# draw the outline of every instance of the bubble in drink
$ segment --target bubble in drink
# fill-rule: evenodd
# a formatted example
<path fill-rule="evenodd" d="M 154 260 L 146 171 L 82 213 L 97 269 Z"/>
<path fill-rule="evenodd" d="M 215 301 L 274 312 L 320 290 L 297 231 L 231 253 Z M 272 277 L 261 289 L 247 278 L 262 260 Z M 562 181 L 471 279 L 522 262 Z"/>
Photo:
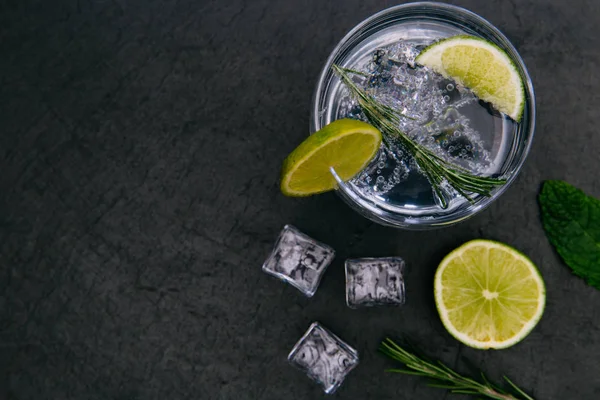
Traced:
<path fill-rule="evenodd" d="M 335 251 L 330 247 L 313 239 L 296 228 L 290 225 L 286 225 L 281 232 L 272 252 L 265 262 L 262 267 L 263 271 L 280 279 L 295 287 L 308 297 L 311 297 L 315 294 L 324 272 L 335 256 Z"/>
<path fill-rule="evenodd" d="M 359 359 L 357 351 L 318 323 L 314 322 L 303 336 L 296 344 L 288 355 L 288 361 L 294 366 L 307 374 L 309 378 L 320 384 L 326 393 L 330 394 L 336 391 L 342 383 L 348 373 L 358 365 Z"/>

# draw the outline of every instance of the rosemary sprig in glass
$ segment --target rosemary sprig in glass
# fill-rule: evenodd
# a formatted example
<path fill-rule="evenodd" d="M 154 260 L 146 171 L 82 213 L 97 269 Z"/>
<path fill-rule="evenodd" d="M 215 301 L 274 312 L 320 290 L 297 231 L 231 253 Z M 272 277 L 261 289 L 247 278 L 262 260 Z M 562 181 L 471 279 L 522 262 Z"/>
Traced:
<path fill-rule="evenodd" d="M 398 128 L 402 118 L 409 118 L 396 110 L 375 100 L 364 90 L 360 88 L 351 78 L 350 74 L 366 75 L 357 71 L 340 67 L 335 64 L 331 67 L 345 85 L 356 98 L 363 112 L 371 124 L 381 131 L 385 142 L 389 145 L 389 138 L 395 138 L 411 154 L 422 171 L 428 179 L 443 208 L 447 208 L 448 204 L 442 190 L 442 185 L 446 182 L 468 201 L 473 203 L 473 193 L 489 197 L 493 189 L 506 183 L 506 179 L 478 176 L 474 175 L 465 169 L 441 158 L 426 148 L 416 143 Z"/>
<path fill-rule="evenodd" d="M 405 365 L 405 369 L 390 369 L 389 372 L 394 372 L 425 377 L 431 380 L 430 386 L 449 390 L 453 393 L 487 397 L 486 398 L 498 400 L 534 400 L 534 398 L 528 395 L 521 389 L 514 384 L 508 377 L 504 376 L 504 379 L 511 388 L 510 392 L 502 389 L 490 382 L 482 372 L 481 374 L 482 382 L 461 375 L 448 367 L 440 361 L 434 362 L 418 356 L 408 351 L 400 346 L 388 338 L 380 345 L 380 351 L 389 357 Z"/>

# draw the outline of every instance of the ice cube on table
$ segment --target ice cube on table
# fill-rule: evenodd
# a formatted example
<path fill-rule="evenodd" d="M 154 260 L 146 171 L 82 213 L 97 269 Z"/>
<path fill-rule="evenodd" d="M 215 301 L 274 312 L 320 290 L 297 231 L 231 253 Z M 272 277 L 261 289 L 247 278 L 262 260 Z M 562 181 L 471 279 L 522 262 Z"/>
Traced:
<path fill-rule="evenodd" d="M 335 251 L 330 247 L 313 239 L 296 228 L 290 225 L 286 225 L 281 232 L 272 252 L 262 267 L 263 271 L 276 277 L 294 286 L 307 296 L 312 297 L 317 289 L 324 272 L 335 256 Z"/>
<path fill-rule="evenodd" d="M 318 322 L 314 322 L 300 340 L 295 345 L 288 356 L 288 360 L 292 365 L 306 373 L 313 380 L 323 386 L 325 393 L 331 394 L 340 386 L 348 373 L 358 365 L 359 359 L 357 351 L 344 342 L 338 337 L 322 326 Z"/>
<path fill-rule="evenodd" d="M 347 305 L 351 308 L 356 308 L 366 306 L 389 305 L 402 305 L 405 301 L 405 290 L 403 276 L 405 264 L 404 260 L 398 257 L 389 257 L 385 258 L 372 258 L 350 259 L 345 261 L 346 277 L 346 299 Z"/>

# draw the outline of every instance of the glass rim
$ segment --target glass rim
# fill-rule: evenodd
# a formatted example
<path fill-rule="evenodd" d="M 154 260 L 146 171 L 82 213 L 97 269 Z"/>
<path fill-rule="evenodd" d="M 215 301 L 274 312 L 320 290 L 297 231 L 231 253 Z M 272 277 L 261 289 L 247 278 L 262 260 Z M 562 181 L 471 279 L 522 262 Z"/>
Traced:
<path fill-rule="evenodd" d="M 353 209 L 372 221 L 385 225 L 401 228 L 417 230 L 448 226 L 464 220 L 478 213 L 487 207 L 504 193 L 517 177 L 531 149 L 535 130 L 536 111 L 534 90 L 530 75 L 520 54 L 506 36 L 490 22 L 473 12 L 464 8 L 444 3 L 426 1 L 403 4 L 387 8 L 374 14 L 360 22 L 345 35 L 331 52 L 320 73 L 312 101 L 310 131 L 314 132 L 322 128 L 320 115 L 322 110 L 321 105 L 329 84 L 332 80 L 331 66 L 348 44 L 357 41 L 354 46 L 358 45 L 368 37 L 360 38 L 366 29 L 377 29 L 383 18 L 411 17 L 427 18 L 427 12 L 439 12 L 465 18 L 476 26 L 487 30 L 508 54 L 517 67 L 522 78 L 526 95 L 524 116 L 522 129 L 526 137 L 518 157 L 510 162 L 505 184 L 495 190 L 490 197 L 479 198 L 476 202 L 449 212 L 433 215 L 418 216 L 392 211 L 359 195 L 345 183 L 338 180 L 337 194 Z"/>

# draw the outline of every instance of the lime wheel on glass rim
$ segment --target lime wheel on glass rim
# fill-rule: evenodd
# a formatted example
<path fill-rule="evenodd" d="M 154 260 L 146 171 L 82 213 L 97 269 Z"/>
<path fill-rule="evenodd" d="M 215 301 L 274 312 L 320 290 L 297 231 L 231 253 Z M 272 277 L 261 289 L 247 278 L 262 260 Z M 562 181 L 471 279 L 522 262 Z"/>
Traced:
<path fill-rule="evenodd" d="M 361 121 L 350 119 L 340 119 L 329 124 L 306 139 L 284 160 L 281 175 L 281 181 L 280 188 L 284 195 L 295 197 L 302 197 L 333 190 L 337 183 L 329 168 L 333 168 L 339 177 L 344 181 L 350 179 L 367 166 L 376 154 L 380 147 L 382 139 L 381 133 L 373 126 Z"/>

